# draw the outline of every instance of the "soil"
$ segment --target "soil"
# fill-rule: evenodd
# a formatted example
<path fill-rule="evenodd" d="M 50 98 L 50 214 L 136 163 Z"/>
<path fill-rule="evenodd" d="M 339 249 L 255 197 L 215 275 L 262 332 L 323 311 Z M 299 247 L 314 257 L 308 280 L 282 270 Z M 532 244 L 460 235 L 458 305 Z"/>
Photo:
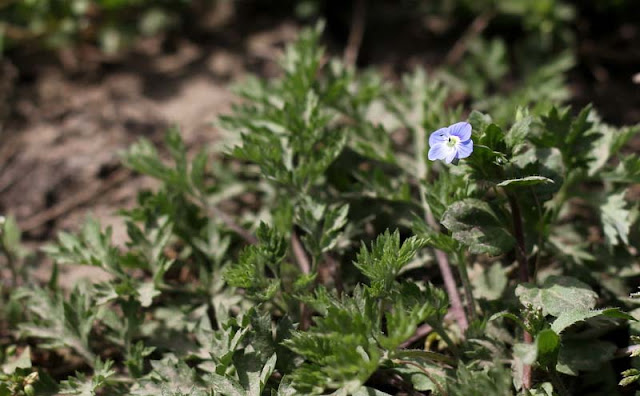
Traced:
<path fill-rule="evenodd" d="M 90 48 L 78 48 L 56 54 L 19 54 L 0 63 L 0 101 L 11 104 L 11 111 L 0 114 L 2 138 L 0 149 L 0 213 L 14 215 L 23 229 L 25 242 L 34 247 L 50 239 L 60 230 L 75 230 L 89 213 L 114 228 L 114 242 L 122 246 L 126 240 L 125 228 L 115 213 L 117 209 L 133 205 L 136 194 L 141 188 L 154 188 L 154 181 L 130 173 L 119 165 L 118 152 L 143 136 L 158 143 L 169 126 L 178 125 L 188 146 L 194 148 L 215 141 L 218 132 L 213 122 L 219 114 L 227 112 L 235 99 L 228 84 L 243 78 L 249 72 L 269 77 L 277 73 L 276 59 L 284 44 L 296 37 L 300 24 L 290 17 L 262 14 L 260 9 L 240 10 L 220 1 L 220 6 L 211 11 L 205 30 L 187 37 L 162 37 L 143 40 L 127 53 L 108 59 Z M 633 74 L 640 72 L 640 56 L 633 44 L 640 39 L 640 28 L 630 23 L 622 23 L 617 30 L 603 35 L 595 31 L 587 14 L 578 30 L 582 38 L 579 47 L 580 64 L 570 75 L 575 104 L 594 103 L 605 119 L 616 124 L 640 123 L 640 85 L 632 83 Z M 434 65 L 446 53 L 449 43 L 431 46 L 419 40 L 423 34 L 410 23 L 400 29 L 397 25 L 392 30 L 405 38 L 390 40 L 384 29 L 372 29 L 365 34 L 359 66 L 374 65 L 390 72 L 419 64 Z M 339 53 L 346 42 L 350 17 L 329 19 L 328 38 L 332 49 Z M 60 279 L 70 286 L 80 277 L 98 276 L 94 269 L 68 267 Z M 611 51 L 611 46 L 630 49 L 622 57 Z M 48 276 L 48 266 L 43 266 L 37 272 L 42 280 Z M 416 47 L 407 45 L 413 41 L 423 43 Z"/>

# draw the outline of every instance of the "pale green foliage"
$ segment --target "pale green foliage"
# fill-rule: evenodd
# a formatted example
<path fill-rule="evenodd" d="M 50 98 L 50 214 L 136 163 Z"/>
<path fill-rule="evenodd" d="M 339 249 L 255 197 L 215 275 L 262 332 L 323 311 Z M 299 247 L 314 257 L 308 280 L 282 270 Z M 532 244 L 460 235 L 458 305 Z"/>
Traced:
<path fill-rule="evenodd" d="M 44 249 L 55 262 L 48 287 L 32 286 L 2 294 L 2 310 L 21 345 L 25 342 L 56 357 L 79 355 L 85 367 L 58 387 L 42 373 L 34 384 L 24 382 L 35 368 L 15 351 L 1 351 L 0 396 L 47 385 L 49 394 L 216 395 L 294 395 L 298 394 L 379 395 L 420 391 L 438 395 L 489 395 L 586 393 L 613 394 L 617 382 L 610 363 L 618 351 L 607 333 L 626 331 L 633 306 L 623 297 L 637 277 L 638 204 L 629 199 L 640 170 L 636 157 L 620 154 L 640 128 L 607 126 L 589 106 L 578 112 L 562 107 L 564 72 L 572 64 L 569 56 L 523 68 L 521 84 L 508 90 L 501 83 L 511 74 L 507 63 L 513 55 L 503 39 L 471 41 L 464 65 L 447 76 L 418 69 L 404 75 L 400 83 L 386 82 L 376 70 L 361 72 L 327 57 L 320 44 L 321 26 L 306 30 L 284 51 L 281 76 L 267 81 L 250 78 L 237 90 L 244 100 L 220 119 L 226 150 L 204 148 L 192 155 L 176 128 L 168 131 L 163 150 L 142 139 L 121 155 L 126 166 L 159 182 L 153 191 L 140 191 L 136 206 L 122 212 L 129 240 L 116 247 L 111 230 L 90 219 L 78 233 L 59 233 L 58 242 Z M 469 113 L 474 150 L 471 156 L 452 165 L 427 161 L 429 132 L 461 120 L 467 108 L 448 106 L 460 91 L 475 110 Z M 2 228 L 2 252 L 18 284 L 28 267 L 16 223 L 8 217 Z M 105 280 L 83 282 L 67 294 L 57 284 L 67 264 L 99 267 L 110 276 Z M 514 9 L 496 3 L 497 10 L 526 19 L 525 28 L 547 38 L 533 23 L 565 18 L 562 9 L 541 10 L 532 4 Z M 469 323 L 467 330 L 450 304 L 451 288 L 464 291 L 462 302 Z M 524 365 L 534 366 L 533 388 L 523 391 Z M 454 284 L 442 289 L 443 270 L 455 264 Z M 623 385 L 635 381 L 639 374 L 632 369 L 624 373 Z M 516 268 L 525 260 L 531 268 L 529 275 Z M 523 343 L 522 331 L 530 333 L 534 342 Z"/>
<path fill-rule="evenodd" d="M 452 237 L 468 247 L 472 253 L 484 253 L 492 255 L 496 255 L 510 250 L 515 245 L 515 240 L 505 227 L 504 223 L 487 203 L 476 199 L 469 198 L 452 204 L 443 215 L 442 220 L 442 224 L 452 233 Z"/>
<path fill-rule="evenodd" d="M 82 373 L 76 373 L 76 377 L 70 377 L 61 383 L 60 395 L 66 395 L 91 396 L 95 396 L 97 391 L 108 383 L 109 379 L 116 373 L 112 368 L 114 362 L 109 360 L 103 362 L 98 358 L 93 366 L 94 370 L 92 377 L 89 380 L 86 375 Z"/>
<path fill-rule="evenodd" d="M 366 276 L 370 279 L 372 292 L 378 295 L 383 294 L 387 294 L 392 290 L 395 279 L 399 274 L 403 267 L 408 264 L 414 256 L 418 249 L 424 245 L 424 241 L 417 237 L 412 237 L 404 241 L 401 246 L 400 239 L 400 235 L 397 230 L 392 234 L 387 230 L 372 243 L 370 251 L 363 243 L 354 265 Z"/>
<path fill-rule="evenodd" d="M 97 316 L 97 311 L 93 297 L 88 291 L 80 288 L 75 288 L 67 300 L 60 291 L 50 292 L 44 289 L 22 289 L 17 292 L 16 298 L 22 300 L 32 316 L 32 322 L 20 324 L 20 331 L 25 336 L 41 339 L 40 347 L 53 349 L 64 347 L 70 348 L 84 359 L 89 364 L 93 364 L 95 356 L 89 345 L 89 337 Z"/>

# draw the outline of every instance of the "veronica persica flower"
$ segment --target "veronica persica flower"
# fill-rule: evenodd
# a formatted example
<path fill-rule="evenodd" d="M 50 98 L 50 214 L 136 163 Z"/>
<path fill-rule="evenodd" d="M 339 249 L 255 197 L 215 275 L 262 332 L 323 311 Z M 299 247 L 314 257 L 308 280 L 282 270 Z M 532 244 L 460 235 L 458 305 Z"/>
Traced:
<path fill-rule="evenodd" d="M 429 138 L 429 146 L 428 159 L 433 161 L 436 160 L 443 160 L 448 163 L 458 159 L 469 157 L 473 150 L 473 142 L 471 139 L 472 126 L 466 122 L 459 122 L 447 127 L 439 129 L 432 133 Z"/>

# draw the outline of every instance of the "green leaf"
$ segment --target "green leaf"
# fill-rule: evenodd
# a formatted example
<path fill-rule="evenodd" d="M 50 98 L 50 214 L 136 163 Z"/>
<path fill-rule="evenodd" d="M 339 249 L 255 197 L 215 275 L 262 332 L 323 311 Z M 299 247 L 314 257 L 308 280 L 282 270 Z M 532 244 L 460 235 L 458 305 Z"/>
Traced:
<path fill-rule="evenodd" d="M 587 349 L 583 341 L 563 341 L 558 358 L 558 362 L 556 366 L 557 371 L 569 375 L 577 376 L 580 371 L 596 371 L 600 369 L 603 363 L 609 361 L 614 358 L 615 352 L 617 348 L 614 344 L 609 342 L 596 340 L 590 340 Z"/>
<path fill-rule="evenodd" d="M 542 308 L 544 316 L 548 314 L 557 317 L 564 312 L 576 310 L 589 310 L 595 307 L 597 299 L 597 294 L 586 284 L 572 277 L 560 276 L 549 276 L 539 288 L 531 284 L 522 284 L 517 286 L 515 293 L 523 306 L 530 305 Z"/>
<path fill-rule="evenodd" d="M 505 141 L 509 149 L 513 150 L 517 146 L 524 143 L 526 137 L 529 133 L 532 119 L 528 114 L 528 110 L 527 112 L 526 109 L 518 108 L 516 114 L 516 121 L 506 134 L 505 137 Z"/>
<path fill-rule="evenodd" d="M 139 301 L 142 307 L 147 307 L 151 306 L 153 298 L 161 294 L 161 292 L 155 288 L 154 282 L 145 282 L 138 285 L 137 292 L 139 296 Z"/>
<path fill-rule="evenodd" d="M 537 359 L 537 353 L 538 353 L 536 345 L 532 343 L 530 344 L 520 343 L 514 344 L 513 350 L 514 356 L 522 361 L 525 365 L 531 365 L 535 363 Z"/>
<path fill-rule="evenodd" d="M 385 392 L 378 390 L 374 388 L 363 386 L 361 386 L 361 387 L 354 391 L 349 393 L 353 396 L 391 396 L 391 395 Z M 338 391 L 337 393 L 336 391 L 335 396 L 339 395 Z"/>
<path fill-rule="evenodd" d="M 24 301 L 24 306 L 32 316 L 32 320 L 19 324 L 20 334 L 25 337 L 32 337 L 44 340 L 39 344 L 40 348 L 56 349 L 63 347 L 71 348 L 90 365 L 94 363 L 95 357 L 89 346 L 89 337 L 98 313 L 92 296 L 85 291 L 77 287 L 71 293 L 67 299 L 64 298 L 62 292 L 58 290 L 52 293 L 42 289 L 21 289 L 15 293 L 15 298 L 20 301 Z"/>
<path fill-rule="evenodd" d="M 502 295 L 507 286 L 508 280 L 506 270 L 499 262 L 494 262 L 488 270 L 482 271 L 471 281 L 474 288 L 474 296 L 491 301 L 499 299 Z"/>
<path fill-rule="evenodd" d="M 537 360 L 541 365 L 545 367 L 549 366 L 554 367 L 557 360 L 560 344 L 560 336 L 550 329 L 544 329 L 536 335 L 535 343 L 537 348 Z"/>
<path fill-rule="evenodd" d="M 90 379 L 83 373 L 76 372 L 76 377 L 69 377 L 68 379 L 61 382 L 60 395 L 66 395 L 91 396 L 95 396 L 99 390 L 108 386 L 111 381 L 110 377 L 114 376 L 117 372 L 112 367 L 114 362 L 110 360 L 107 360 L 103 362 L 98 358 L 94 365 L 94 372 Z"/>
<path fill-rule="evenodd" d="M 12 215 L 5 218 L 0 215 L 0 228 L 1 226 L 0 235 L 3 248 L 7 250 L 11 255 L 18 256 L 21 249 L 20 246 L 21 232 L 15 219 Z"/>
<path fill-rule="evenodd" d="M 546 177 L 540 176 L 527 176 L 527 177 L 505 180 L 497 184 L 498 187 L 508 187 L 512 188 L 517 187 L 526 187 L 541 184 L 554 183 L 553 180 Z"/>
<path fill-rule="evenodd" d="M 513 248 L 515 240 L 502 224 L 498 217 L 488 203 L 477 199 L 470 198 L 453 203 L 443 215 L 442 223 L 452 234 L 453 238 L 468 246 L 472 253 L 485 253 L 491 255 L 498 255 L 507 252 Z"/>
<path fill-rule="evenodd" d="M 507 318 L 513 321 L 518 325 L 520 326 L 520 328 L 526 331 L 527 327 L 524 323 L 519 317 L 514 314 L 507 311 L 503 311 L 494 314 L 487 320 L 492 321 L 501 318 Z"/>
<path fill-rule="evenodd" d="M 195 369 L 189 367 L 185 362 L 178 359 L 171 354 L 166 354 L 162 360 L 154 360 L 150 361 L 152 369 L 150 373 L 141 379 L 135 382 L 131 390 L 130 394 L 134 396 L 153 396 L 165 394 L 176 396 L 210 396 L 210 387 L 214 389 L 219 386 L 222 394 L 236 396 L 245 395 L 244 390 L 238 385 L 239 393 L 224 393 L 223 390 L 227 390 L 223 384 L 227 384 L 233 382 L 225 377 L 212 374 L 213 378 L 208 378 L 206 387 Z M 235 389 L 233 386 L 229 389 Z"/>
<path fill-rule="evenodd" d="M 627 386 L 631 384 L 640 380 L 640 370 L 636 369 L 629 369 L 622 372 L 623 379 L 619 382 L 620 387 L 621 386 Z"/>
<path fill-rule="evenodd" d="M 28 345 L 20 354 L 19 356 L 9 362 L 2 364 L 1 368 L 3 372 L 7 374 L 11 374 L 19 368 L 32 368 L 31 355 L 31 350 Z"/>
<path fill-rule="evenodd" d="M 399 231 L 396 230 L 392 235 L 387 229 L 384 234 L 379 235 L 377 239 L 372 243 L 370 251 L 363 242 L 354 265 L 366 276 L 371 280 L 372 289 L 376 293 L 380 293 L 388 291 L 396 278 L 404 266 L 409 263 L 419 249 L 424 245 L 425 241 L 421 238 L 414 236 L 406 240 L 401 245 Z"/>
<path fill-rule="evenodd" d="M 607 309 L 585 310 L 575 310 L 564 312 L 562 312 L 552 324 L 551 329 L 559 334 L 569 327 L 577 323 L 594 317 L 601 316 L 635 321 L 635 319 L 630 315 L 623 312 L 617 308 L 605 308 Z"/>
<path fill-rule="evenodd" d="M 631 218 L 630 211 L 626 208 L 627 204 L 624 198 L 626 191 L 621 192 L 609 195 L 604 204 L 600 207 L 604 233 L 608 244 L 612 246 L 617 246 L 620 240 L 627 246 L 629 243 L 629 233 L 631 225 Z"/>

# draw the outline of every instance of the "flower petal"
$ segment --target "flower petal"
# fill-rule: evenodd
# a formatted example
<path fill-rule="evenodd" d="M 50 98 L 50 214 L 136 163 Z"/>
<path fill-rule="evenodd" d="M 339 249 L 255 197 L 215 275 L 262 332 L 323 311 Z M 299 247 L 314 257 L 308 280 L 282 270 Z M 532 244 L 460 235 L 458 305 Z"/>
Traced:
<path fill-rule="evenodd" d="M 447 145 L 447 149 L 449 149 L 449 151 L 444 159 L 446 163 L 450 164 L 453 160 L 457 158 L 458 151 L 457 151 L 455 147 L 448 147 Z"/>
<path fill-rule="evenodd" d="M 447 142 L 449 138 L 450 134 L 449 133 L 449 128 L 440 128 L 431 134 L 429 138 L 429 146 L 432 147 L 438 144 L 439 143 Z"/>
<path fill-rule="evenodd" d="M 446 158 L 450 151 L 456 151 L 450 149 L 453 149 L 445 144 L 447 143 L 440 143 L 431 146 L 428 153 L 428 159 L 432 161 L 437 160 L 442 160 Z"/>
<path fill-rule="evenodd" d="M 467 122 L 459 122 L 454 124 L 449 127 L 449 131 L 451 135 L 459 137 L 462 142 L 464 142 L 470 139 L 472 131 L 471 125 Z"/>
<path fill-rule="evenodd" d="M 466 158 L 470 156 L 473 151 L 473 141 L 471 140 L 467 140 L 467 141 L 459 143 L 456 148 L 457 148 L 457 158 Z"/>

